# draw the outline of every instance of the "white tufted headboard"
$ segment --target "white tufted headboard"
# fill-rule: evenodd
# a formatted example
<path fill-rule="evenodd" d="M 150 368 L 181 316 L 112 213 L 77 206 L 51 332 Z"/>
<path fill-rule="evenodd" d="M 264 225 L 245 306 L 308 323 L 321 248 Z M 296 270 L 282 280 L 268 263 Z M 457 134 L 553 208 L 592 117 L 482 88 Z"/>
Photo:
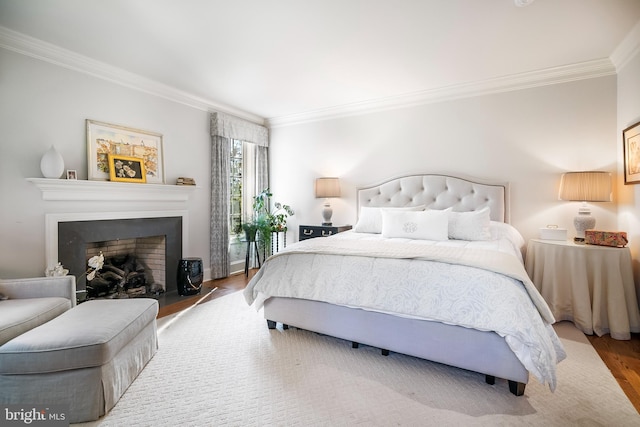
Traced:
<path fill-rule="evenodd" d="M 437 209 L 445 209 L 451 206 L 454 211 L 473 211 L 489 206 L 491 219 L 495 221 L 510 222 L 509 201 L 509 184 L 481 182 L 475 179 L 436 174 L 424 174 L 422 175 L 412 175 L 394 178 L 375 185 L 357 188 L 358 214 L 361 206 L 380 207 L 400 207 L 425 205 L 426 208 Z"/>

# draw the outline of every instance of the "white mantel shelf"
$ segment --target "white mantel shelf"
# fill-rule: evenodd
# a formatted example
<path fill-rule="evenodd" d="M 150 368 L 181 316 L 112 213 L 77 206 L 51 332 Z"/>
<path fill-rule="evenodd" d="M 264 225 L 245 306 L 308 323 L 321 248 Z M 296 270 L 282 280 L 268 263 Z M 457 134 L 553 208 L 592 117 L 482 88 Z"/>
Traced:
<path fill-rule="evenodd" d="M 186 185 L 144 184 L 121 182 L 38 178 L 26 178 L 42 191 L 42 200 L 49 201 L 172 201 L 181 202 L 188 201 L 190 193 L 199 187 Z"/>

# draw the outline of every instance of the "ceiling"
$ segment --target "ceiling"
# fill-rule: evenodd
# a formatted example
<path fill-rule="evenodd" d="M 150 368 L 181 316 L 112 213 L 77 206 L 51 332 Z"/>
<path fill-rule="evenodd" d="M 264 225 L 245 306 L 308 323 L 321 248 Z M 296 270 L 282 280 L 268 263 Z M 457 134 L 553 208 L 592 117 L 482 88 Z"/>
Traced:
<path fill-rule="evenodd" d="M 68 58 L 67 50 L 90 59 L 94 67 L 106 64 L 155 82 L 216 108 L 275 123 L 295 117 L 320 117 L 326 111 L 347 111 L 351 106 L 393 104 L 421 94 L 545 70 L 607 60 L 640 20 L 640 0 L 535 0 L 525 7 L 517 7 L 514 0 L 30 0 L 0 0 L 0 26 L 29 37 L 63 48 Z"/>

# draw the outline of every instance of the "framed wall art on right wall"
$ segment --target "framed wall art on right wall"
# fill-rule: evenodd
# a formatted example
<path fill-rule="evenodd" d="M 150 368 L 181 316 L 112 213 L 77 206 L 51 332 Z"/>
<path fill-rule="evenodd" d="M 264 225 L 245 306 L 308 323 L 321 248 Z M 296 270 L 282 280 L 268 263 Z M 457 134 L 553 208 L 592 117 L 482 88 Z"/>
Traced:
<path fill-rule="evenodd" d="M 624 184 L 635 184 L 640 183 L 640 122 L 639 122 L 630 126 L 623 131 L 624 169 Z"/>

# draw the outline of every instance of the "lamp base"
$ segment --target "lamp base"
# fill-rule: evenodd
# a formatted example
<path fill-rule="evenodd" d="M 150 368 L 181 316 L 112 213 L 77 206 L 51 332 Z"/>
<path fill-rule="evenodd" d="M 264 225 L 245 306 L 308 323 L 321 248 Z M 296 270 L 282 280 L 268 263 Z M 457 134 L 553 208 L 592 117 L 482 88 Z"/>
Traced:
<path fill-rule="evenodd" d="M 325 226 L 332 226 L 332 222 L 324 222 L 320 225 Z"/>
<path fill-rule="evenodd" d="M 323 226 L 328 226 L 332 225 L 331 219 L 333 211 L 331 207 L 328 199 L 325 199 L 325 202 L 323 207 L 322 216 L 324 221 L 322 223 Z"/>
<path fill-rule="evenodd" d="M 590 229 L 594 229 L 596 223 L 596 219 L 590 215 L 590 210 L 585 203 L 579 210 L 577 215 L 574 219 L 574 226 L 576 230 L 576 237 L 574 238 L 574 242 L 579 243 L 584 243 L 585 239 L 585 230 Z"/>

